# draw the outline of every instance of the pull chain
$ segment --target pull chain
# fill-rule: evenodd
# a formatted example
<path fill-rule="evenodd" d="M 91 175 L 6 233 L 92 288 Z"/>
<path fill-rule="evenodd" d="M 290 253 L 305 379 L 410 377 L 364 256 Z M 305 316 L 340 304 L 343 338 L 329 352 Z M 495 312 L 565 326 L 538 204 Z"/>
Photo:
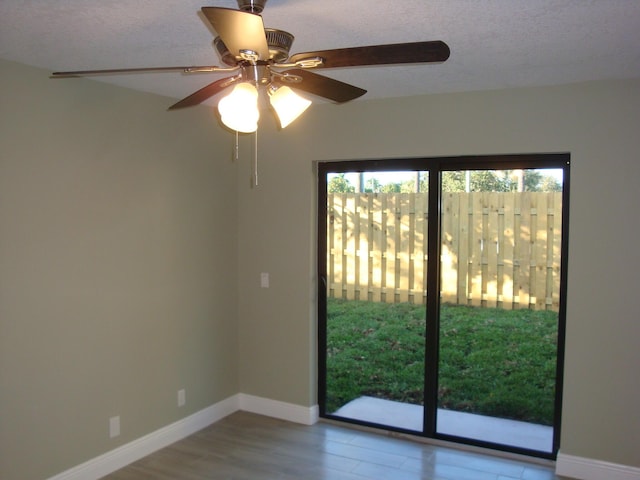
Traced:
<path fill-rule="evenodd" d="M 256 129 L 254 136 L 254 187 L 258 187 L 258 133 Z"/>
<path fill-rule="evenodd" d="M 252 168 L 252 181 L 253 179 L 252 187 L 258 187 L 258 135 L 256 129 L 254 136 L 254 156 Z M 239 159 L 239 132 L 235 131 L 234 159 L 237 162 Z"/>
<path fill-rule="evenodd" d="M 237 162 L 239 158 L 239 132 L 237 131 L 235 131 L 235 144 L 234 157 L 234 161 L 236 161 Z"/>

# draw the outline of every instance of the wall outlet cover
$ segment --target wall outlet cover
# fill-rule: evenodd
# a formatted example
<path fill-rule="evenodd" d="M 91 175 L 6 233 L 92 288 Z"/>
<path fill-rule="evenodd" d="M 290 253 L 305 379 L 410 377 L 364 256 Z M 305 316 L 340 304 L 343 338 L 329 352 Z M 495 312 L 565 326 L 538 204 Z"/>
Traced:
<path fill-rule="evenodd" d="M 120 417 L 118 416 L 114 416 L 109 419 L 109 435 L 111 439 L 120 435 Z"/>

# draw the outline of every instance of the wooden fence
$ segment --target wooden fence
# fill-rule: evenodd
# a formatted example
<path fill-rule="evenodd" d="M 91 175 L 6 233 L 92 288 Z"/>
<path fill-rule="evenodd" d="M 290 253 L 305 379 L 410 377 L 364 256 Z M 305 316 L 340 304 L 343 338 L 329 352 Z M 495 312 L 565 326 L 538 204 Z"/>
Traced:
<path fill-rule="evenodd" d="M 447 303 L 498 307 L 507 309 L 520 308 L 557 310 L 559 301 L 561 225 L 561 193 L 541 193 L 537 192 L 509 193 L 478 192 L 474 193 L 445 193 L 442 198 L 441 215 L 441 300 Z M 327 268 L 329 297 L 393 303 L 399 302 L 426 303 L 428 197 L 426 193 L 386 194 L 336 194 L 328 194 L 328 249 Z"/>

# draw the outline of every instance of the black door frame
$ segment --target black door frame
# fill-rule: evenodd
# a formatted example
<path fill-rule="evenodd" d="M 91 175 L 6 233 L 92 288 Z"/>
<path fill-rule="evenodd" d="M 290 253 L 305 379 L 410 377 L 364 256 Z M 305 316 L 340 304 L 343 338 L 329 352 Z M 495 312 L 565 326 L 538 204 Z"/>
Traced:
<path fill-rule="evenodd" d="M 353 160 L 318 162 L 317 271 L 318 275 L 318 397 L 321 417 L 361 425 L 426 437 L 544 458 L 555 459 L 559 450 L 564 363 L 564 351 L 566 324 L 566 299 L 567 283 L 570 168 L 570 153 L 544 153 L 540 154 L 530 154 L 388 159 Z M 440 240 L 441 202 L 440 181 L 442 172 L 447 171 L 484 169 L 488 170 L 527 169 L 531 168 L 551 168 L 563 170 L 560 293 L 556 372 L 556 384 L 552 452 L 544 452 L 437 433 L 436 429 L 439 347 L 439 296 L 431 292 L 440 292 Z M 422 433 L 336 416 L 326 412 L 326 370 L 327 258 L 326 254 L 327 244 L 327 173 L 379 171 L 406 171 L 429 171 L 429 212 L 437 212 L 428 216 L 428 255 L 426 316 L 427 322 L 425 357 L 424 422 Z"/>

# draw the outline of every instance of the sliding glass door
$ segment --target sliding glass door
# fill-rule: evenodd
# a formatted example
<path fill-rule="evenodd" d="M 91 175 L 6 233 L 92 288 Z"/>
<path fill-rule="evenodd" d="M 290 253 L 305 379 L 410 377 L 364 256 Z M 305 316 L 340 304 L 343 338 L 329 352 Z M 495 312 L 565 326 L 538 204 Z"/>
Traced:
<path fill-rule="evenodd" d="M 423 428 L 426 288 L 427 259 L 428 175 L 425 171 L 405 171 L 328 172 L 326 206 L 327 249 L 326 326 L 326 411 L 330 414 L 350 419 L 421 432 Z"/>
<path fill-rule="evenodd" d="M 324 417 L 425 436 L 553 458 L 558 450 L 563 350 L 568 155 L 535 155 L 525 156 L 320 163 L 319 172 L 318 270 L 320 279 L 318 314 L 319 358 L 319 404 Z"/>
<path fill-rule="evenodd" d="M 437 433 L 543 452 L 552 452 L 556 402 L 562 237 L 563 169 L 520 169 L 516 170 L 460 170 L 443 172 L 441 185 L 440 256 L 441 292 L 438 321 L 439 329 Z"/>

